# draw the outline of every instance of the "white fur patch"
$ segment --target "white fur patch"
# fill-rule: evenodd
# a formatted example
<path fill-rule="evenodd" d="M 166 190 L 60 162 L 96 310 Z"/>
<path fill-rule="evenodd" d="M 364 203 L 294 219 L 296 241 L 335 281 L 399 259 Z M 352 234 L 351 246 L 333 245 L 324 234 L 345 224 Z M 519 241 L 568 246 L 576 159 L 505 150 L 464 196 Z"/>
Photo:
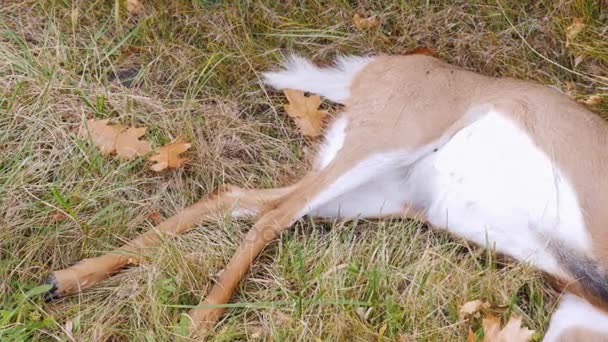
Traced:
<path fill-rule="evenodd" d="M 561 340 L 558 338 L 570 328 L 576 327 L 606 335 L 608 341 L 608 314 L 596 308 L 584 300 L 571 294 L 564 294 L 561 299 L 559 307 L 553 314 L 549 328 L 542 342 L 556 342 Z"/>
<path fill-rule="evenodd" d="M 331 122 L 324 135 L 324 140 L 317 153 L 315 165 L 315 170 L 320 170 L 326 167 L 335 157 L 338 152 L 342 148 L 345 136 L 345 132 L 348 122 L 346 116 L 341 116 Z"/>
<path fill-rule="evenodd" d="M 318 67 L 306 59 L 298 56 L 291 56 L 285 60 L 284 64 L 285 70 L 274 72 L 267 72 L 263 73 L 265 83 L 277 89 L 295 89 L 318 94 L 338 103 L 344 103 L 350 95 L 350 87 L 354 78 L 373 58 L 369 57 L 349 56 L 342 56 L 337 58 L 335 67 L 323 68 Z"/>
<path fill-rule="evenodd" d="M 425 199 L 418 205 L 427 210 L 428 218 L 433 225 L 445 228 L 462 237 L 524 261 L 528 261 L 543 270 L 560 275 L 561 269 L 552 255 L 546 251 L 545 245 L 549 238 L 567 242 L 572 248 L 582 251 L 591 250 L 590 238 L 586 230 L 575 191 L 572 186 L 560 171 L 523 131 L 508 118 L 492 111 L 458 132 L 437 152 L 415 165 L 409 183 L 409 191 L 416 200 Z"/>

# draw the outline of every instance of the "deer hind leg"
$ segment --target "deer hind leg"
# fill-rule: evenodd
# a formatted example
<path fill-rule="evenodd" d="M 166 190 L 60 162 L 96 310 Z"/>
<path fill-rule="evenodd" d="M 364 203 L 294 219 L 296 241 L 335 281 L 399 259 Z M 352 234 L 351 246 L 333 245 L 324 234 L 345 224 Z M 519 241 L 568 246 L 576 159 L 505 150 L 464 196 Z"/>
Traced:
<path fill-rule="evenodd" d="M 86 289 L 116 273 L 129 264 L 136 264 L 142 261 L 142 252 L 144 248 L 160 245 L 162 235 L 175 235 L 183 233 L 205 222 L 213 222 L 222 217 L 229 216 L 237 218 L 256 215 L 263 210 L 263 206 L 289 193 L 293 186 L 274 189 L 248 190 L 229 185 L 224 185 L 214 192 L 161 223 L 157 226 L 113 251 L 98 257 L 85 259 L 63 270 L 54 271 L 47 279 L 47 283 L 53 285 L 52 289 L 44 295 L 44 299 L 48 301 Z"/>
<path fill-rule="evenodd" d="M 191 333 L 200 334 L 212 328 L 224 311 L 222 305 L 229 301 L 241 279 L 248 270 L 251 264 L 266 245 L 304 215 L 324 213 L 337 214 L 334 209 L 323 210 L 322 208 L 347 194 L 359 189 L 371 180 L 399 167 L 395 163 L 403 160 L 385 155 L 364 155 L 356 159 L 342 151 L 326 167 L 307 176 L 287 195 L 274 204 L 274 207 L 263 214 L 246 235 L 243 241 L 204 301 L 199 306 L 190 311 L 189 315 L 192 325 Z M 397 210 L 402 211 L 405 203 Z M 375 211 L 372 216 L 377 216 Z"/>
<path fill-rule="evenodd" d="M 572 294 L 567 293 L 562 296 L 558 309 L 554 312 L 547 332 L 542 342 L 553 342 L 604 341 L 608 341 L 608 313 L 596 308 L 585 300 Z"/>

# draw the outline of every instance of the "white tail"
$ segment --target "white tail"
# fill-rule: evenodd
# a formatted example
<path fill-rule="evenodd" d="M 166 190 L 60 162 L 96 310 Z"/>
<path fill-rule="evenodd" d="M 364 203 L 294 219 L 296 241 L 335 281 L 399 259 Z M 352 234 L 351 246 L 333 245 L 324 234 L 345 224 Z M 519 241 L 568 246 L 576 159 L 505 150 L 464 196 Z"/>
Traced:
<path fill-rule="evenodd" d="M 344 110 L 330 125 L 314 169 L 290 187 L 265 190 L 246 190 L 230 187 L 201 200 L 186 211 L 186 215 L 178 215 L 159 225 L 156 230 L 173 234 L 184 232 L 202 221 L 229 214 L 235 217 L 256 214 L 260 216 L 203 304 L 225 304 L 231 297 L 241 279 L 263 247 L 303 215 L 349 219 L 359 217 L 415 217 L 481 245 L 489 244 L 499 252 L 529 263 L 555 278 L 568 293 L 547 336 L 547 341 L 557 341 L 566 336 L 608 336 L 608 316 L 603 310 L 608 307 L 608 209 L 608 124 L 583 107 L 550 88 L 518 80 L 492 78 L 459 69 L 428 56 L 413 56 L 341 57 L 334 68 L 319 68 L 301 57 L 291 57 L 285 64 L 285 71 L 264 73 L 266 82 L 277 89 L 292 88 L 320 94 L 333 101 L 347 104 Z M 52 297 L 73 293 L 90 286 L 124 266 L 128 261 L 124 254 L 160 242 L 152 231 L 122 247 L 116 252 L 92 259 L 54 273 Z M 217 308 L 202 308 L 191 311 L 192 323 L 200 330 L 212 327 L 224 310 Z M 587 315 L 592 320 L 562 318 Z"/>
<path fill-rule="evenodd" d="M 338 58 L 334 67 L 324 68 L 318 67 L 302 57 L 293 55 L 285 59 L 284 64 L 285 70 L 274 72 L 265 72 L 263 75 L 266 83 L 277 89 L 296 89 L 314 93 L 325 97 L 334 102 L 342 103 L 350 97 L 350 87 L 354 78 L 371 59 L 370 58 L 350 56 L 342 56 Z"/>

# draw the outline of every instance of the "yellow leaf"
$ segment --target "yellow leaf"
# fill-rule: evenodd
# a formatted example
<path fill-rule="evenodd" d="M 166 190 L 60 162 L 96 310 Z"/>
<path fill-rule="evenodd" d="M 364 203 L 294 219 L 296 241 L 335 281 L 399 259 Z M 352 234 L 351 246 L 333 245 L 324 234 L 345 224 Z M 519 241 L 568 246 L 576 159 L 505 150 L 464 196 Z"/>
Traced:
<path fill-rule="evenodd" d="M 603 98 L 601 96 L 597 95 L 593 95 L 584 100 L 579 100 L 579 102 L 588 106 L 595 106 L 603 102 Z"/>
<path fill-rule="evenodd" d="M 379 330 L 378 334 L 377 341 L 382 341 L 383 338 L 386 332 L 387 328 L 387 324 L 385 323 Z"/>
<path fill-rule="evenodd" d="M 125 3 L 125 7 L 128 13 L 132 15 L 138 15 L 142 13 L 144 9 L 143 5 L 138 1 L 140 0 L 126 0 Z"/>
<path fill-rule="evenodd" d="M 500 321 L 496 316 L 488 315 L 482 321 L 484 332 L 484 342 L 525 342 L 529 341 L 534 333 L 534 331 L 522 326 L 522 322 L 521 318 L 513 316 L 509 319 L 508 323 L 501 329 L 500 326 Z"/>
<path fill-rule="evenodd" d="M 128 160 L 138 156 L 144 155 L 151 151 L 150 143 L 138 139 L 145 134 L 145 128 L 137 128 L 133 127 L 127 128 L 122 125 L 108 125 L 108 119 L 101 120 L 89 119 L 87 122 L 87 127 L 81 127 L 80 135 L 86 138 L 89 132 L 93 142 L 104 156 L 116 152 L 119 157 Z M 88 126 L 88 133 L 86 129 Z"/>
<path fill-rule="evenodd" d="M 568 47 L 573 39 L 586 27 L 585 23 L 584 23 L 582 18 L 575 18 L 572 24 L 566 28 L 566 47 Z"/>
<path fill-rule="evenodd" d="M 489 303 L 481 301 L 482 300 L 474 300 L 466 303 L 462 305 L 461 309 L 460 307 L 459 315 L 461 319 L 465 318 L 465 317 L 473 315 L 482 309 L 488 308 L 490 307 Z"/>
<path fill-rule="evenodd" d="M 305 96 L 303 91 L 288 89 L 283 91 L 289 102 L 289 104 L 284 105 L 284 108 L 290 117 L 292 117 L 303 135 L 311 137 L 317 137 L 322 133 L 324 122 L 324 120 L 329 113 L 327 111 L 317 109 L 321 103 L 320 95 Z"/>
<path fill-rule="evenodd" d="M 155 154 L 147 159 L 156 163 L 150 167 L 154 171 L 159 172 L 168 168 L 177 168 L 183 165 L 188 159 L 179 157 L 180 154 L 188 150 L 192 145 L 184 142 L 183 138 L 179 137 L 176 140 L 158 149 Z"/>
<path fill-rule="evenodd" d="M 365 18 L 358 14 L 355 14 L 352 19 L 354 26 L 359 29 L 368 29 L 374 27 L 376 27 L 380 25 L 380 18 L 377 16 L 372 16 Z"/>

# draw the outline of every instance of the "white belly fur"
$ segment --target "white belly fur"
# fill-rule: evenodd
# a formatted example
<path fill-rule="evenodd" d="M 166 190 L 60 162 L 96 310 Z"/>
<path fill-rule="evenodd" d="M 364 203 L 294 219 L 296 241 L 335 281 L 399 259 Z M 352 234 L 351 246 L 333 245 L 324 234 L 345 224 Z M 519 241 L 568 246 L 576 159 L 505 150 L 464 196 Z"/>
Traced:
<path fill-rule="evenodd" d="M 563 174 L 520 128 L 508 118 L 499 113 L 490 111 L 459 131 L 434 153 L 431 145 L 417 151 L 394 151 L 372 155 L 339 179 L 310 203 L 305 213 L 315 216 L 350 218 L 359 217 L 375 217 L 400 214 L 404 208 L 411 204 L 426 214 L 428 221 L 437 227 L 444 228 L 461 237 L 523 261 L 527 261 L 547 272 L 557 275 L 562 273 L 555 259 L 546 248 L 548 241 L 553 239 L 567 243 L 570 248 L 581 251 L 590 250 L 591 242 L 585 227 L 575 190 Z M 319 155 L 318 168 L 324 168 L 341 149 L 347 123 L 344 117 L 333 124 Z"/>
<path fill-rule="evenodd" d="M 575 190 L 562 173 L 534 143 L 524 131 L 508 118 L 496 112 L 491 112 L 459 131 L 440 149 L 414 165 L 408 183 L 408 190 L 414 195 L 413 200 L 426 210 L 428 220 L 435 226 L 442 227 L 464 238 L 521 260 L 529 261 L 540 269 L 557 275 L 560 271 L 555 259 L 545 248 L 550 238 L 565 242 L 574 249 L 589 250 L 591 243 L 585 227 Z"/>

